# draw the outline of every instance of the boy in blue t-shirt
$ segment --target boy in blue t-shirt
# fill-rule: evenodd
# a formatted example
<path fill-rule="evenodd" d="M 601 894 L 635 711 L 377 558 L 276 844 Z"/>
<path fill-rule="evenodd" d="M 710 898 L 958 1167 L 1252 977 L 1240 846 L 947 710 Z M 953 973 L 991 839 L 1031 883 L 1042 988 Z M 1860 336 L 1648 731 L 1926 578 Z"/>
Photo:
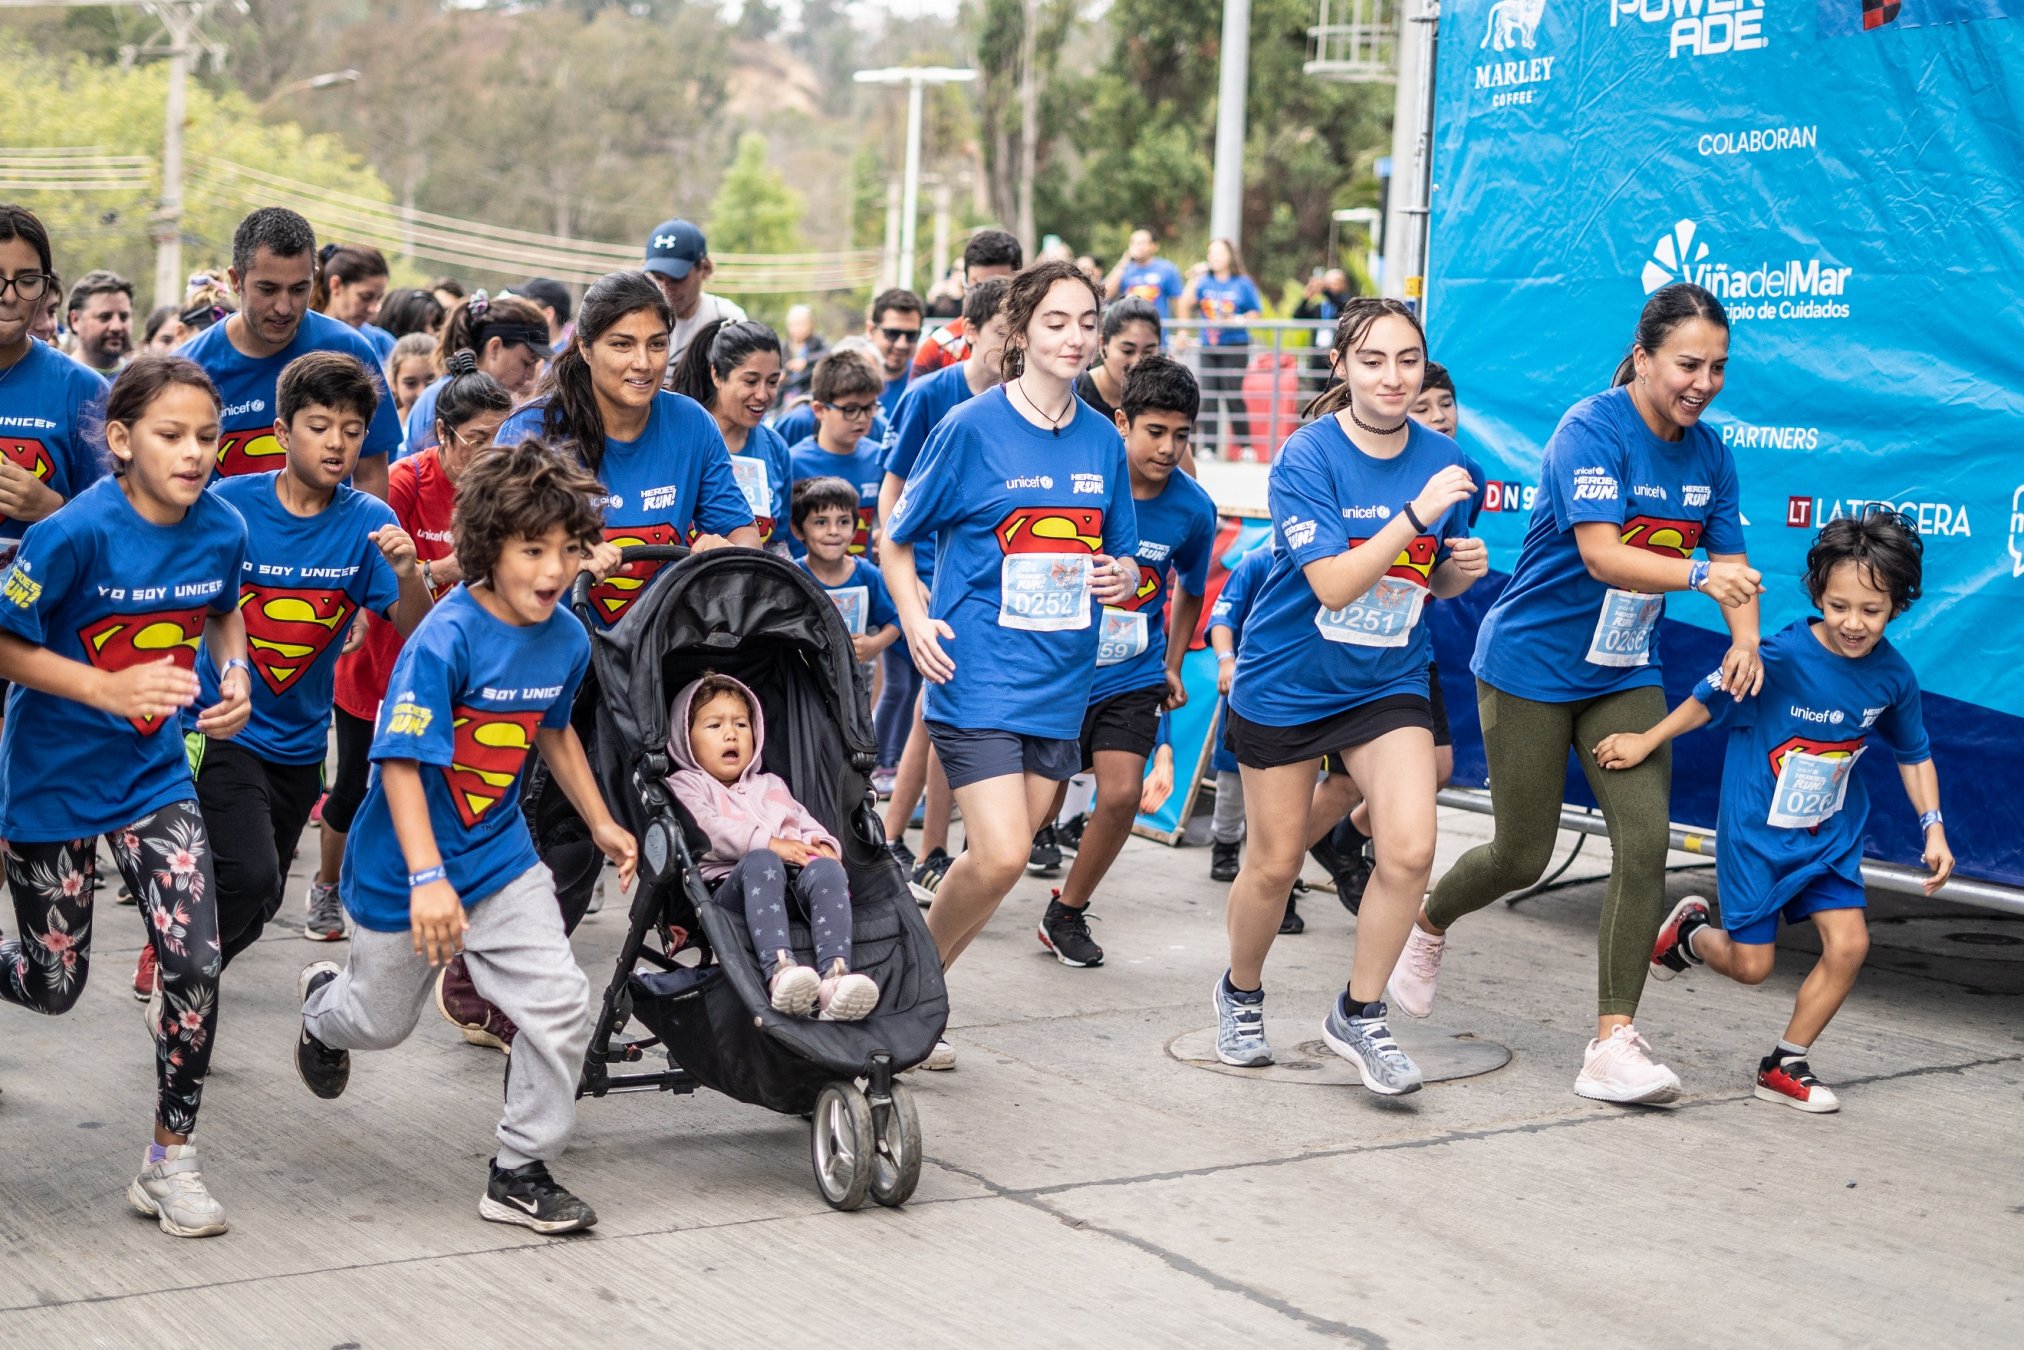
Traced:
<path fill-rule="evenodd" d="M 233 506 L 247 522 L 248 544 L 238 595 L 253 672 L 252 711 L 246 726 L 230 742 L 207 738 L 185 714 L 187 752 L 215 855 L 222 963 L 253 943 L 280 907 L 288 864 L 320 794 L 339 654 L 360 610 L 374 612 L 408 635 L 431 608 L 413 542 L 385 503 L 346 484 L 380 400 L 378 384 L 354 357 L 317 351 L 291 362 L 277 381 L 274 438 L 287 457 L 279 470 L 214 480 L 212 493 Z M 196 666 L 207 697 L 217 686 L 217 668 L 206 650 Z M 135 988 L 151 983 L 146 948 Z"/>
<path fill-rule="evenodd" d="M 815 369 L 811 385 L 817 428 L 815 434 L 789 447 L 793 485 L 812 478 L 835 477 L 850 483 L 857 493 L 855 528 L 848 547 L 851 555 L 876 557 L 873 541 L 883 471 L 880 462 L 881 443 L 865 435 L 872 416 L 877 409 L 882 387 L 870 364 L 849 350 L 826 355 Z M 807 551 L 798 534 L 789 544 L 797 560 Z"/>
<path fill-rule="evenodd" d="M 1763 686 L 1754 699 L 1726 691 L 1718 669 L 1651 732 L 1607 736 L 1594 749 L 1604 769 L 1631 769 L 1672 738 L 1708 724 L 1729 729 L 1719 811 L 1720 928 L 1715 927 L 1705 900 L 1691 895 L 1674 907 L 1652 951 L 1652 974 L 1663 980 L 1703 964 L 1744 984 L 1761 984 L 1773 968 L 1778 927 L 1810 918 L 1821 942 L 1821 957 L 1802 985 L 1784 1035 L 1758 1065 L 1753 1095 L 1814 1114 L 1838 1110 L 1838 1098 L 1809 1069 L 1809 1050 L 1851 990 L 1869 948 L 1861 867 L 1868 806 L 1865 784 L 1854 771 L 1872 733 L 1891 750 L 1923 832 L 1927 895 L 1943 886 L 1954 868 L 1939 809 L 1939 788 L 1923 723 L 1919 687 L 1908 662 L 1883 636 L 1886 624 L 1913 604 L 1921 589 L 1922 544 L 1912 521 L 1894 511 L 1829 521 L 1809 552 L 1806 585 L 1821 618 L 1796 622 L 1762 644 Z"/>
<path fill-rule="evenodd" d="M 859 490 L 845 479 L 818 476 L 796 482 L 790 511 L 793 536 L 805 551 L 800 565 L 823 587 L 835 604 L 851 637 L 867 698 L 875 659 L 899 637 L 898 616 L 881 574 L 862 558 L 850 556 L 849 549 L 856 527 Z"/>
<path fill-rule="evenodd" d="M 349 832 L 341 886 L 356 925 L 347 968 L 320 961 L 301 972 L 303 1022 L 296 1053 L 298 1073 L 315 1096 L 335 1099 L 347 1086 L 352 1049 L 389 1049 L 412 1032 L 441 966 L 462 949 L 475 989 L 517 1025 L 495 1158 L 479 1208 L 481 1217 L 550 1234 L 588 1228 L 597 1216 L 548 1173 L 574 1127 L 576 1090 L 590 1033 L 588 985 L 570 950 L 551 875 L 537 855 L 519 803 L 526 757 L 534 748 L 627 887 L 635 867 L 635 841 L 613 820 L 598 791 L 569 714 L 588 662 L 588 637 L 578 620 L 557 608 L 600 534 L 596 480 L 536 440 L 481 455 L 460 478 L 454 545 L 466 582 L 448 593 L 410 637 L 390 677 L 371 751 L 374 766 L 366 799 Z"/>
<path fill-rule="evenodd" d="M 1081 770 L 1095 772 L 1096 797 L 1078 843 L 1075 862 L 1048 905 L 1037 931 L 1040 942 L 1063 964 L 1076 967 L 1100 966 L 1104 954 L 1089 934 L 1085 910 L 1130 833 L 1163 713 L 1185 703 L 1187 696 L 1180 669 L 1200 615 L 1217 522 L 1215 506 L 1207 491 L 1179 469 L 1201 401 L 1194 376 L 1177 362 L 1157 354 L 1145 357 L 1126 378 L 1115 420 L 1123 436 L 1139 544 L 1137 586 L 1121 603 L 1103 606 L 1095 672 L 1079 737 Z M 1173 579 L 1180 581 L 1170 617 L 1165 611 Z M 1067 784 L 1061 785 L 1049 821 L 1059 813 Z"/>

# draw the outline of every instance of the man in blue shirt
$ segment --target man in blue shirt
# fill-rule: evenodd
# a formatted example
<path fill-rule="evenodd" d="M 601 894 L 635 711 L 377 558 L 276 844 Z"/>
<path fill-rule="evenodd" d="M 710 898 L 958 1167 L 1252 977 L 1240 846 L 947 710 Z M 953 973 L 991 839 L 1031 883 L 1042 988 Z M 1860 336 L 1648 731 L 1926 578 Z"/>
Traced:
<path fill-rule="evenodd" d="M 1143 299 L 1154 305 L 1163 319 L 1172 317 L 1173 302 L 1179 299 L 1184 288 L 1182 276 L 1175 264 L 1159 256 L 1159 244 L 1149 229 L 1139 228 L 1131 235 L 1126 253 L 1106 280 L 1107 298 L 1114 300 L 1129 296 Z"/>

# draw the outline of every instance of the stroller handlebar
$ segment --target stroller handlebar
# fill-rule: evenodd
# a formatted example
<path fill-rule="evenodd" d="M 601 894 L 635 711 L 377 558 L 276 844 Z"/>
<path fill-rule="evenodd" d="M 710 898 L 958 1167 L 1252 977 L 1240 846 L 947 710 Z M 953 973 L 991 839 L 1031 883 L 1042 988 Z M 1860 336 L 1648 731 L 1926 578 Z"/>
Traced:
<path fill-rule="evenodd" d="M 690 556 L 692 549 L 683 545 L 636 545 L 620 549 L 620 567 L 639 562 L 678 562 Z M 592 614 L 590 592 L 595 583 L 589 572 L 579 573 L 572 585 L 570 595 L 570 609 L 587 622 Z"/>

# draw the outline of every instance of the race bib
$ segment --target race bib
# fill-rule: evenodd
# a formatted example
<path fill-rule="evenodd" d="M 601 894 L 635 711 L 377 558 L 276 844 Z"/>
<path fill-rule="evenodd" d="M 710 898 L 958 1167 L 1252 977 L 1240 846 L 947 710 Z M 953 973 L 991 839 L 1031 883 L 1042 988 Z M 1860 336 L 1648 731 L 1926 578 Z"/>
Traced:
<path fill-rule="evenodd" d="M 1774 790 L 1767 823 L 1773 827 L 1810 829 L 1823 824 L 1842 809 L 1849 780 L 1862 751 L 1858 749 L 1853 755 L 1821 756 L 1794 750 L 1787 753 L 1782 762 Z"/>
<path fill-rule="evenodd" d="M 864 586 L 851 586 L 827 591 L 843 620 L 846 629 L 855 637 L 867 634 L 868 588 Z"/>
<path fill-rule="evenodd" d="M 1599 610 L 1597 623 L 1586 658 L 1588 662 L 1607 667 L 1635 667 L 1649 664 L 1652 636 L 1663 613 L 1663 597 L 1612 588 L 1607 591 Z"/>
<path fill-rule="evenodd" d="M 1091 554 L 1083 553 L 1016 553 L 1005 555 L 1001 568 L 1001 605 L 998 621 L 1000 626 L 1030 631 L 1060 631 L 1085 629 L 1090 625 Z"/>
<path fill-rule="evenodd" d="M 767 463 L 753 456 L 732 455 L 730 459 L 735 479 L 755 519 L 770 519 L 773 513 L 770 478 Z"/>
<path fill-rule="evenodd" d="M 1401 577 L 1384 576 L 1360 597 L 1338 610 L 1319 608 L 1314 623 L 1327 641 L 1370 647 L 1395 648 L 1407 644 L 1427 596 L 1425 588 Z"/>
<path fill-rule="evenodd" d="M 1144 653 L 1149 646 L 1147 615 L 1140 611 L 1127 611 L 1105 606 L 1102 612 L 1102 621 L 1097 660 L 1099 666 L 1115 665 L 1131 660 Z"/>

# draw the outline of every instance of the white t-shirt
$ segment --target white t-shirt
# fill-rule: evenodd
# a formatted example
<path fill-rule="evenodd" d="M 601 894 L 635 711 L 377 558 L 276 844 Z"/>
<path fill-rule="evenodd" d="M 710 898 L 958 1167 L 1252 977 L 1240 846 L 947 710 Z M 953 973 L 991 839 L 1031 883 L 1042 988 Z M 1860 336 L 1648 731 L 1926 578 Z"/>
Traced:
<path fill-rule="evenodd" d="M 670 346 L 670 368 L 679 363 L 695 334 L 703 328 L 715 322 L 733 322 L 745 320 L 748 316 L 740 305 L 704 291 L 700 296 L 695 312 L 687 319 L 676 318 Z"/>

